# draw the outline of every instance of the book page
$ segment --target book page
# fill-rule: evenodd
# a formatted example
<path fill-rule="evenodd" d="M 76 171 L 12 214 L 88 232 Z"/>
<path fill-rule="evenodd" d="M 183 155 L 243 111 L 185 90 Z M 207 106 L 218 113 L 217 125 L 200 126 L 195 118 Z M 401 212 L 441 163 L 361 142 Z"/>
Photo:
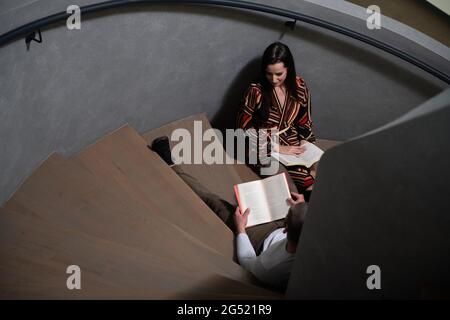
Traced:
<path fill-rule="evenodd" d="M 271 155 L 277 160 L 286 166 L 301 165 L 308 167 L 311 167 L 315 163 L 319 161 L 324 152 L 318 147 L 311 143 L 307 142 L 301 146 L 305 148 L 305 151 L 300 155 L 295 155 L 281 154 L 276 152 L 272 152 Z"/>
<path fill-rule="evenodd" d="M 267 201 L 264 194 L 264 189 L 262 184 L 262 180 L 259 180 L 241 184 L 236 186 L 237 192 L 236 194 L 241 212 L 244 212 L 247 208 L 251 209 L 248 219 L 247 227 L 257 224 L 263 223 L 259 221 L 264 221 L 268 215 L 268 206 Z"/>
<path fill-rule="evenodd" d="M 236 195 L 238 199 L 240 209 L 243 213 L 247 208 L 251 209 L 248 219 L 247 227 L 280 219 L 285 217 L 289 209 L 289 206 L 286 201 L 290 197 L 290 193 L 284 173 L 264 179 L 241 184 L 235 186 Z"/>
<path fill-rule="evenodd" d="M 272 221 L 284 218 L 287 214 L 290 207 L 287 202 L 287 199 L 291 198 L 289 189 L 286 178 L 284 173 L 279 175 L 278 175 L 265 179 L 264 188 L 268 206 L 268 209 L 270 217 L 270 221 Z"/>

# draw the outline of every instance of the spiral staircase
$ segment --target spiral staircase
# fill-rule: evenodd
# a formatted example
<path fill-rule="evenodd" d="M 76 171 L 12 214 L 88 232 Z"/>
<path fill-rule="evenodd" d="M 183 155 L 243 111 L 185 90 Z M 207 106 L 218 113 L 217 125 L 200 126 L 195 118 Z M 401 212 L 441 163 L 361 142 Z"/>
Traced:
<path fill-rule="evenodd" d="M 319 164 L 317 178 L 296 255 L 296 259 L 286 293 L 278 292 L 265 287 L 236 263 L 233 234 L 174 171 L 147 147 L 155 137 L 172 134 L 174 129 L 183 128 L 193 132 L 194 121 L 201 121 L 204 129 L 211 129 L 210 119 L 191 105 L 191 116 L 141 132 L 127 123 L 68 157 L 53 153 L 40 163 L 0 208 L 0 299 L 319 299 L 450 298 L 450 236 L 449 168 L 450 102 L 449 75 L 432 64 L 440 65 L 442 56 L 432 56 L 430 65 L 384 43 L 327 22 L 290 11 L 264 7 L 239 1 L 206 1 L 215 4 L 259 10 L 294 19 L 305 22 L 347 35 L 393 54 L 427 72 L 426 81 L 443 81 L 446 87 L 423 104 L 411 106 L 408 112 L 383 126 L 350 139 L 319 139 L 318 145 L 326 151 Z M 237 163 L 230 165 L 182 165 L 183 170 L 197 178 L 208 189 L 234 204 L 233 186 L 238 183 L 259 179 L 246 165 Z M 64 12 L 20 27 L 0 37 L 1 46 L 36 29 L 64 20 L 68 15 Z M 369 267 L 374 265 L 381 269 L 381 290 L 371 290 L 367 284 Z M 88 5 L 86 11 L 98 12 L 106 5 L 126 6 L 127 0 Z M 81 288 L 70 287 L 71 266 L 79 267 Z M 16 96 L 6 95 L 0 102 L 16 101 Z M 6 120 L 14 111 L 12 107 L 1 114 Z M 366 117 L 371 119 L 378 110 L 370 110 Z M 388 100 L 383 102 L 394 108 L 396 103 Z M 449 52 L 440 46 L 435 52 Z M 127 1 L 132 3 L 162 1 Z M 338 52 L 343 47 L 332 44 Z M 184 4 L 190 1 L 170 1 Z M 400 78 L 413 73 L 401 73 Z"/>

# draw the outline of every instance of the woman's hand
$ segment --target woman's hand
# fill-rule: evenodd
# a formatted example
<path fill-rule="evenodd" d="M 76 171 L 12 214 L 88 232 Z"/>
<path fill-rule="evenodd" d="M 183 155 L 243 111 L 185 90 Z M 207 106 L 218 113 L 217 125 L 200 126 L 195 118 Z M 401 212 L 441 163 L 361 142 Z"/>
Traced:
<path fill-rule="evenodd" d="M 301 146 L 279 146 L 278 148 L 278 152 L 283 154 L 296 155 L 301 155 L 305 150 L 305 148 Z"/>
<path fill-rule="evenodd" d="M 248 216 L 250 212 L 250 208 L 247 208 L 244 213 L 241 213 L 239 206 L 235 209 L 234 220 L 237 234 L 238 233 L 245 233 L 245 231 L 247 224 L 248 220 Z"/>
<path fill-rule="evenodd" d="M 301 140 L 300 143 L 300 145 L 305 145 L 303 144 L 309 143 L 307 140 Z"/>

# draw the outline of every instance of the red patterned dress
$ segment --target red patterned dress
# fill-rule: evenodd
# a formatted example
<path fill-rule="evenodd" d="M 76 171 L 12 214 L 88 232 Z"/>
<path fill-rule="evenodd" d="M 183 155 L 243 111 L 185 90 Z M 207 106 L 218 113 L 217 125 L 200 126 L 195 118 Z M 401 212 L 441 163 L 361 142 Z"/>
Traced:
<path fill-rule="evenodd" d="M 296 146 L 300 145 L 300 140 L 306 140 L 312 143 L 316 142 L 312 129 L 310 94 L 305 82 L 301 77 L 297 76 L 296 81 L 299 101 L 290 95 L 286 95 L 284 106 L 280 103 L 273 88 L 268 100 L 270 104 L 268 118 L 262 123 L 256 118 L 255 113 L 261 106 L 262 102 L 263 90 L 261 84 L 255 83 L 250 85 L 243 98 L 242 105 L 237 117 L 237 127 L 246 130 L 252 128 L 270 128 L 277 127 L 280 132 L 287 128 L 287 130 L 279 135 L 279 141 L 280 145 L 291 146 Z M 314 183 L 314 179 L 310 172 L 309 168 L 302 166 L 291 166 L 286 167 L 300 192 L 304 191 Z"/>

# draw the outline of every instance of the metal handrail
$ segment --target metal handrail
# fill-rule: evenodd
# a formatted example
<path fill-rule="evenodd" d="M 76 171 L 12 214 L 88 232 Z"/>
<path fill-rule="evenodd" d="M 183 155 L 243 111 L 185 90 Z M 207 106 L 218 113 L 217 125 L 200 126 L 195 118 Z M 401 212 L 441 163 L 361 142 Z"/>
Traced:
<path fill-rule="evenodd" d="M 292 11 L 265 5 L 243 1 L 233 0 L 134 0 L 113 0 L 80 7 L 81 14 L 87 14 L 122 6 L 141 4 L 194 4 L 224 6 L 250 10 L 280 16 L 307 23 L 340 33 L 378 48 L 396 56 L 416 66 L 447 83 L 450 84 L 450 76 L 422 61 L 394 47 L 375 39 L 341 26 L 319 19 Z M 25 36 L 41 28 L 60 21 L 66 20 L 71 14 L 65 12 L 61 12 L 37 20 L 12 30 L 0 36 L 0 47 L 20 37 Z"/>

